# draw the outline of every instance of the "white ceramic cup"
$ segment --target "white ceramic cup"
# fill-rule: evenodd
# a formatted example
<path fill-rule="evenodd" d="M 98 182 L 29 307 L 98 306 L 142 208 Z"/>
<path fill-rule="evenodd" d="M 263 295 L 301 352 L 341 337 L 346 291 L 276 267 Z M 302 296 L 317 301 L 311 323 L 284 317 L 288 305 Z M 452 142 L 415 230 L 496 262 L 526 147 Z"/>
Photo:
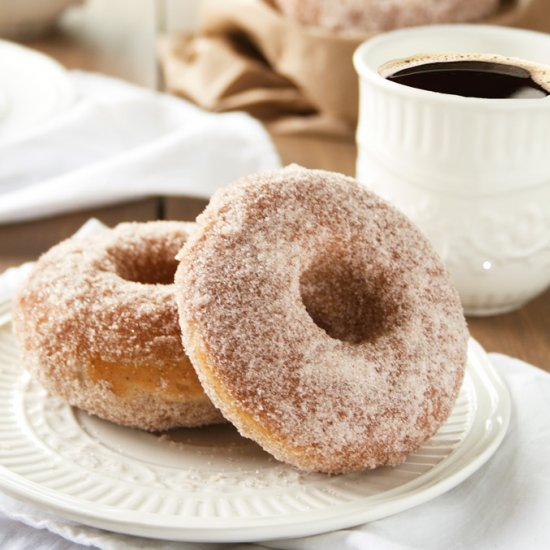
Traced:
<path fill-rule="evenodd" d="M 357 179 L 392 202 L 414 220 L 431 240 L 450 271 L 467 314 L 486 315 L 513 310 L 543 291 L 550 283 L 550 96 L 542 99 L 482 99 L 443 94 L 408 87 L 385 79 L 378 72 L 379 67 L 388 61 L 420 54 L 459 53 L 487 53 L 519 58 L 550 66 L 550 35 L 517 29 L 476 25 L 442 25 L 393 31 L 370 40 L 360 46 L 353 57 L 360 80 L 360 114 L 357 135 L 358 152 Z"/>

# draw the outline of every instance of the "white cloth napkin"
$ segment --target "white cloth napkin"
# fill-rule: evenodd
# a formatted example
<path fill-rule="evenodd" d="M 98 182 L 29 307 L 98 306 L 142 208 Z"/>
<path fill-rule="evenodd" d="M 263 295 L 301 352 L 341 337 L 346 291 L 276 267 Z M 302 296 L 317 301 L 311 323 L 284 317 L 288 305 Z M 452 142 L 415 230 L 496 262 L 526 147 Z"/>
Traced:
<path fill-rule="evenodd" d="M 0 144 L 0 223 L 24 220 L 154 195 L 191 196 L 208 198 L 216 188 L 246 174 L 280 167 L 280 160 L 269 136 L 260 123 L 245 113 L 212 114 L 202 110 L 186 101 L 96 74 L 73 71 L 68 74 L 77 89 L 77 99 L 68 110 L 20 137 Z"/>
<path fill-rule="evenodd" d="M 491 360 L 506 382 L 511 393 L 513 409 L 509 431 L 497 452 L 481 469 L 453 490 L 431 501 L 396 515 L 364 525 L 312 537 L 264 542 L 253 545 L 246 545 L 246 549 L 265 548 L 308 550 L 473 550 L 479 549 L 506 550 L 541 550 L 550 547 L 550 523 L 547 518 L 550 505 L 550 374 L 516 359 L 498 354 L 490 354 Z M 164 550 L 219 549 L 223 545 L 209 544 L 166 542 L 116 534 L 78 524 L 52 515 L 29 504 L 20 502 L 0 493 L 0 548 L 44 550 L 67 550 L 93 546 L 105 550 L 158 549 Z M 20 268 L 12 268 L 0 276 L 0 297 L 6 298 L 28 271 L 30 263 Z M 105 226 L 92 219 L 80 229 L 76 236 L 102 231 Z M 244 549 L 244 544 L 229 547 Z"/>

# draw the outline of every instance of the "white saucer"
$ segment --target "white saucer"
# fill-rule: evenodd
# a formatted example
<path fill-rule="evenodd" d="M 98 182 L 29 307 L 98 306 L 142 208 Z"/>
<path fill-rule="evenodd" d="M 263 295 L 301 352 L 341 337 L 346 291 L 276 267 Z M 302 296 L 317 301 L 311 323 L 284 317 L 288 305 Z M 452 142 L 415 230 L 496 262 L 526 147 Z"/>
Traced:
<path fill-rule="evenodd" d="M 162 539 L 214 542 L 247 541 L 306 536 L 352 526 L 394 514 L 427 501 L 454 487 L 485 463 L 501 443 L 509 423 L 510 403 L 509 393 L 478 343 L 470 341 L 467 373 L 459 398 L 450 418 L 434 437 L 398 467 L 337 476 L 303 473 L 272 458 L 251 441 L 241 438 L 231 426 L 175 431 L 161 437 L 113 425 L 75 410 L 47 394 L 21 370 L 8 324 L 0 329 L 0 490 L 65 518 L 112 531 Z"/>
<path fill-rule="evenodd" d="M 0 40 L 0 144 L 6 141 L 21 135 L 65 111 L 75 101 L 76 91 L 65 69 L 54 60 L 33 50 L 15 44 L 7 41 Z"/>

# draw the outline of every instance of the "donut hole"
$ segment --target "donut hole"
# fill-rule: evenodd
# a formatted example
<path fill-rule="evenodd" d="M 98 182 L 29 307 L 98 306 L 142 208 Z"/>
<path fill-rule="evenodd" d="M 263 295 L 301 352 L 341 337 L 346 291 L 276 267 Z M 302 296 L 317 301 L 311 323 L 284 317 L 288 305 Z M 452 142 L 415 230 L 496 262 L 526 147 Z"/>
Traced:
<path fill-rule="evenodd" d="M 140 246 L 116 251 L 115 257 L 116 269 L 117 274 L 125 280 L 132 282 L 144 284 L 173 284 L 178 262 L 175 257 L 180 248 L 167 246 L 164 242 L 153 241 Z"/>
<path fill-rule="evenodd" d="M 317 261 L 302 274 L 300 282 L 301 297 L 306 310 L 315 324 L 322 329 L 332 338 L 355 344 L 374 340 L 386 332 L 392 325 L 396 315 L 396 306 L 389 301 L 387 294 L 387 278 L 383 273 L 369 275 L 365 270 L 348 262 L 332 258 L 331 261 Z"/>

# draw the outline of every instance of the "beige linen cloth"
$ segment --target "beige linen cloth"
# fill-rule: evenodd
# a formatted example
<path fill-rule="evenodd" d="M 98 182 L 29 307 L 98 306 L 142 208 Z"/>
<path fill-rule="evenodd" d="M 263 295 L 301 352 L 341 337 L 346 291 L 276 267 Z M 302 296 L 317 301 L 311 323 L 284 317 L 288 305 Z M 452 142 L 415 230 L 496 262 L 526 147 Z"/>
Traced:
<path fill-rule="evenodd" d="M 352 63 L 352 55 L 357 46 L 373 35 L 341 34 L 320 28 L 303 26 L 286 18 L 267 0 L 204 0 L 201 26 L 195 35 L 165 37 L 160 44 L 160 59 L 167 90 L 191 100 L 204 108 L 214 111 L 245 110 L 262 121 L 273 134 L 353 139 L 357 120 L 358 82 Z M 492 17 L 481 22 L 550 30 L 550 2 L 546 0 L 502 0 L 501 9 Z"/>

